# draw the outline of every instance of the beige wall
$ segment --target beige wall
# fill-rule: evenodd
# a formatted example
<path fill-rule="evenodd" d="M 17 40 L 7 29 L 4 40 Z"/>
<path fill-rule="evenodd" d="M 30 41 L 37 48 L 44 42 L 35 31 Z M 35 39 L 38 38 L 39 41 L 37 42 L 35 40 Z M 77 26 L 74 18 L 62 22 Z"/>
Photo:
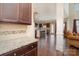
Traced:
<path fill-rule="evenodd" d="M 44 14 L 46 13 L 47 14 L 48 13 L 54 15 L 56 14 L 56 4 L 54 3 L 35 3 L 33 4 L 34 8 L 34 12 L 36 12 Z"/>
<path fill-rule="evenodd" d="M 33 4 L 34 8 L 34 11 L 32 12 L 38 12 L 37 19 L 35 20 L 39 22 L 40 21 L 41 22 L 45 22 L 43 21 L 48 22 L 50 21 L 51 23 L 51 20 L 55 20 L 56 16 L 56 4 L 54 3 L 35 3 Z M 36 16 L 35 15 L 35 17 L 36 17 Z M 38 20 L 39 18 L 39 21 Z"/>

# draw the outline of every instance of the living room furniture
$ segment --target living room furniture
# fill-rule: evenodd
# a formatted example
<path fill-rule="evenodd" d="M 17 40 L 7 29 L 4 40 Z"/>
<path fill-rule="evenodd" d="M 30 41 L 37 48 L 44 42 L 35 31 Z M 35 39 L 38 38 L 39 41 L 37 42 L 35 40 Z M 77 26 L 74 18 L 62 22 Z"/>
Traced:
<path fill-rule="evenodd" d="M 79 35 L 74 36 L 76 35 L 70 35 L 68 36 L 67 37 L 67 42 L 68 46 L 73 46 L 77 48 L 79 48 Z"/>

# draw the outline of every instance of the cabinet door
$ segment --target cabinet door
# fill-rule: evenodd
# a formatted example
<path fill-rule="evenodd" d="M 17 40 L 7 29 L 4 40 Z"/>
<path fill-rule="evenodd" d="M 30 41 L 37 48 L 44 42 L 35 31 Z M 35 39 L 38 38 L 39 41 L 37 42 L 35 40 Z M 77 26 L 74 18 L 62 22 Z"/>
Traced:
<path fill-rule="evenodd" d="M 23 23 L 31 24 L 31 3 L 20 3 L 20 9 L 19 7 L 20 15 L 19 13 L 20 22 Z"/>
<path fill-rule="evenodd" d="M 31 24 L 31 3 L 0 3 L 0 21 L 8 22 L 12 22 L 19 23 Z"/>
<path fill-rule="evenodd" d="M 35 48 L 30 51 L 25 53 L 23 56 L 37 56 L 37 48 Z"/>
<path fill-rule="evenodd" d="M 19 4 L 15 3 L 3 3 L 1 6 L 2 11 L 2 15 L 1 18 L 3 21 L 10 22 L 17 22 L 19 17 Z"/>

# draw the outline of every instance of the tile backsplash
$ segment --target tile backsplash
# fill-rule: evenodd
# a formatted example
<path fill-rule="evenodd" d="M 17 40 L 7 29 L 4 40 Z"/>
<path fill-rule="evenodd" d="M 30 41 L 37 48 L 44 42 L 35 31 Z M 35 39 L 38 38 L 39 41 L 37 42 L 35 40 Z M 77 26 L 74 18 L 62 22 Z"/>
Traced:
<path fill-rule="evenodd" d="M 0 23 L 0 35 L 9 35 L 13 34 L 14 35 L 24 33 L 26 33 L 27 27 L 27 25 L 17 24 L 5 23 Z"/>
<path fill-rule="evenodd" d="M 5 35 L 16 34 L 26 33 L 26 30 L 15 30 L 13 31 L 0 31 L 0 35 Z"/>
<path fill-rule="evenodd" d="M 28 25 L 18 24 L 4 23 L 0 23 L 0 40 L 7 40 L 11 39 L 9 40 L 14 39 L 24 37 L 29 37 L 34 38 L 34 25 Z"/>
<path fill-rule="evenodd" d="M 0 40 L 7 40 L 8 38 L 8 40 L 20 38 L 25 37 L 29 37 L 35 39 L 35 30 L 34 23 L 34 19 L 32 17 L 32 23 L 33 24 L 29 25 L 24 24 L 26 25 L 22 24 L 18 24 L 8 23 L 4 23 L 0 22 Z"/>

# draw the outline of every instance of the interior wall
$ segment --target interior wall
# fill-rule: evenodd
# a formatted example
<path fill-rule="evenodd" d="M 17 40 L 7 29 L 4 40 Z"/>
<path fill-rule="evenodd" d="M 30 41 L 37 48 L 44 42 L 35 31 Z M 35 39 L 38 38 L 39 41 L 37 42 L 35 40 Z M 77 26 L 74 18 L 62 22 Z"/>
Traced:
<path fill-rule="evenodd" d="M 54 3 L 35 3 L 33 4 L 34 8 L 34 12 L 37 12 L 43 14 L 48 14 L 46 13 L 54 15 L 56 14 L 56 4 Z M 51 6 L 53 7 L 50 7 Z"/>
<path fill-rule="evenodd" d="M 74 3 L 70 3 L 69 6 L 69 16 L 67 20 L 67 29 L 68 31 L 73 32 L 73 20 L 79 18 L 79 14 L 78 16 L 79 12 L 75 11 L 75 4 Z"/>
<path fill-rule="evenodd" d="M 34 8 L 34 11 L 32 12 L 37 12 L 38 13 L 37 17 L 38 17 L 37 21 L 39 22 L 38 20 L 39 18 L 40 22 L 44 21 L 46 22 L 47 21 L 55 20 L 56 16 L 56 3 L 35 3 L 33 4 Z M 50 7 L 51 6 L 53 7 Z"/>
<path fill-rule="evenodd" d="M 64 17 L 67 18 L 69 17 L 69 3 L 64 3 Z"/>
<path fill-rule="evenodd" d="M 73 3 L 71 4 L 70 5 L 70 12 L 71 18 L 75 19 L 79 19 L 79 3 Z"/>

